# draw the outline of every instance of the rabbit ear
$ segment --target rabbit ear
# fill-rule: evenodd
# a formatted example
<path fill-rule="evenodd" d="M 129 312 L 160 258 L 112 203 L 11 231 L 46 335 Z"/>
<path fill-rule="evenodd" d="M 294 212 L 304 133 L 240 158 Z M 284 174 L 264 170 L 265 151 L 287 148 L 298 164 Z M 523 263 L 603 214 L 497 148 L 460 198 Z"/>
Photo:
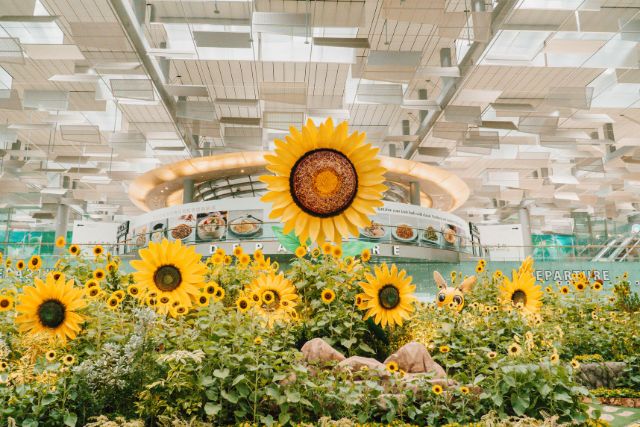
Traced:
<path fill-rule="evenodd" d="M 466 293 L 470 291 L 475 284 L 476 282 L 476 276 L 474 275 L 465 279 L 458 287 L 458 288 L 462 293 Z"/>
<path fill-rule="evenodd" d="M 447 284 L 443 277 L 442 276 L 438 271 L 434 271 L 433 276 L 438 288 L 442 289 L 446 289 L 447 288 Z"/>

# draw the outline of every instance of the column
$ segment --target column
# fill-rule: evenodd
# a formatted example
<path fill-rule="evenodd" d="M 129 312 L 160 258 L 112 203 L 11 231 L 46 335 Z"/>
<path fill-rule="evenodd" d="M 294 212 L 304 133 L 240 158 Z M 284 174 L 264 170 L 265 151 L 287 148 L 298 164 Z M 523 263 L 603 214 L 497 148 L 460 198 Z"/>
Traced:
<path fill-rule="evenodd" d="M 519 219 L 523 235 L 523 240 L 524 250 L 523 252 L 525 257 L 533 254 L 531 231 L 530 216 L 530 212 L 528 207 L 521 207 L 519 210 Z"/>
<path fill-rule="evenodd" d="M 412 181 L 414 182 L 410 182 L 410 204 L 419 206 L 421 205 L 420 196 L 420 183 L 416 181 Z"/>
<path fill-rule="evenodd" d="M 189 203 L 193 202 L 193 200 L 195 189 L 194 181 L 193 179 L 185 178 L 183 181 L 183 204 Z"/>
<path fill-rule="evenodd" d="M 69 215 L 69 206 L 64 203 L 64 198 L 66 197 L 66 193 L 62 195 L 57 208 L 55 228 L 55 240 L 60 236 L 62 236 L 66 239 L 68 229 Z M 71 186 L 71 179 L 67 176 L 62 176 L 61 188 L 65 189 L 69 189 Z M 65 248 L 54 248 L 54 253 L 58 253 L 62 252 Z"/>

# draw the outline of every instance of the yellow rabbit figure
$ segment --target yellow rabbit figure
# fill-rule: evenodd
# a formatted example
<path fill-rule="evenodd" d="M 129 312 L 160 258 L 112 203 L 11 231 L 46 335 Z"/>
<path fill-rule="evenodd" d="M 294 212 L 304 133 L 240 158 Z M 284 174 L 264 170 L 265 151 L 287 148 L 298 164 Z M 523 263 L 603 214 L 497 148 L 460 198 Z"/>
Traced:
<path fill-rule="evenodd" d="M 438 294 L 436 296 L 436 302 L 438 307 L 448 307 L 457 312 L 461 311 L 465 304 L 464 294 L 468 293 L 476 283 L 476 276 L 471 276 L 464 279 L 460 285 L 454 287 L 454 286 L 449 287 L 443 276 L 438 271 L 434 271 L 433 276 L 439 290 Z"/>

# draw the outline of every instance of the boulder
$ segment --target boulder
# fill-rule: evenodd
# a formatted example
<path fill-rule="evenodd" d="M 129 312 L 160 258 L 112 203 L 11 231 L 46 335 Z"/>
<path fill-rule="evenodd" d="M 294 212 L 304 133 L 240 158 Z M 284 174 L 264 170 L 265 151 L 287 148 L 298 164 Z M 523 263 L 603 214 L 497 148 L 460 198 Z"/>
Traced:
<path fill-rule="evenodd" d="M 349 370 L 353 372 L 358 371 L 364 369 L 375 370 L 379 372 L 381 376 L 386 377 L 390 375 L 386 368 L 384 364 L 372 358 L 365 357 L 359 356 L 352 356 L 338 363 L 337 368 L 342 369 Z"/>
<path fill-rule="evenodd" d="M 333 361 L 342 362 L 346 357 L 337 351 L 321 338 L 315 338 L 303 344 L 301 351 L 306 362 L 319 363 L 325 363 Z"/>
<path fill-rule="evenodd" d="M 385 360 L 384 365 L 391 361 L 398 363 L 399 368 L 403 370 L 407 373 L 429 373 L 433 374 L 433 378 L 437 379 L 446 377 L 446 373 L 442 367 L 433 360 L 425 346 L 416 342 L 410 342 L 399 349 Z"/>
<path fill-rule="evenodd" d="M 623 375 L 623 372 L 626 367 L 625 362 L 595 362 L 593 363 L 583 363 L 576 371 L 576 375 L 578 382 L 588 387 L 593 389 L 601 387 L 614 388 L 619 380 L 619 376 Z"/>

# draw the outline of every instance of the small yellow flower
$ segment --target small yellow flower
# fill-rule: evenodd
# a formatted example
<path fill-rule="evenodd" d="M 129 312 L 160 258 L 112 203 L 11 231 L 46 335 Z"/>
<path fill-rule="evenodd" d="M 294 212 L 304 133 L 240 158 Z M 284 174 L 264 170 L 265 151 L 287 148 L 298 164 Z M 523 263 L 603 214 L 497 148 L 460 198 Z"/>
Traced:
<path fill-rule="evenodd" d="M 476 273 L 483 273 L 485 268 L 484 265 L 478 263 L 478 264 L 475 269 Z"/>
<path fill-rule="evenodd" d="M 45 353 L 45 357 L 47 361 L 52 362 L 56 359 L 57 354 L 55 350 L 49 350 Z"/>
<path fill-rule="evenodd" d="M 94 279 L 89 279 L 86 283 L 85 281 L 85 285 L 84 285 L 86 289 L 89 289 L 93 287 L 99 286 L 98 282 Z"/>
<path fill-rule="evenodd" d="M 68 249 L 70 254 L 76 256 L 80 254 L 80 248 L 78 245 L 72 244 Z"/>
<path fill-rule="evenodd" d="M 8 363 L 5 361 L 0 361 L 0 372 L 2 372 L 6 371 L 8 367 Z"/>
<path fill-rule="evenodd" d="M 313 258 L 317 258 L 319 256 L 321 252 L 319 248 L 314 248 L 311 253 L 311 255 Z"/>
<path fill-rule="evenodd" d="M 132 284 L 128 286 L 127 291 L 128 294 L 133 297 L 136 298 L 140 295 L 140 290 L 138 286 L 134 284 Z"/>
<path fill-rule="evenodd" d="M 557 353 L 553 353 L 550 357 L 550 362 L 554 364 L 557 364 L 559 361 L 559 355 Z"/>
<path fill-rule="evenodd" d="M 551 287 L 547 286 L 545 289 L 545 292 L 549 293 L 553 293 L 553 289 Z"/>
<path fill-rule="evenodd" d="M 301 258 L 302 258 L 306 255 L 307 251 L 306 247 L 302 246 L 298 246 L 295 251 L 295 253 L 296 257 Z"/>
<path fill-rule="evenodd" d="M 111 262 L 107 264 L 106 269 L 109 272 L 113 272 L 118 270 L 118 264 L 115 262 Z"/>
<path fill-rule="evenodd" d="M 171 303 L 172 302 L 170 297 L 167 295 L 161 295 L 158 299 L 158 303 L 162 305 L 167 305 Z"/>
<path fill-rule="evenodd" d="M 522 347 L 518 344 L 514 342 L 508 348 L 508 354 L 511 356 L 519 356 L 522 352 Z"/>
<path fill-rule="evenodd" d="M 74 356 L 70 354 L 65 354 L 67 355 L 63 356 L 62 361 L 66 366 L 70 366 L 74 364 L 75 362 L 75 358 Z"/>
<path fill-rule="evenodd" d="M 443 345 L 439 347 L 439 350 L 440 352 L 445 354 L 450 352 L 450 347 L 447 345 Z"/>
<path fill-rule="evenodd" d="M 399 366 L 397 362 L 393 361 L 389 361 L 388 363 L 387 361 L 386 367 L 389 372 L 396 372 L 399 370 Z"/>
<path fill-rule="evenodd" d="M 55 246 L 59 248 L 61 248 L 65 246 L 66 244 L 66 240 L 64 236 L 58 236 L 55 242 Z"/>
<path fill-rule="evenodd" d="M 329 304 L 335 299 L 335 294 L 333 290 L 329 289 L 324 289 L 321 294 L 321 298 L 324 303 Z"/>
<path fill-rule="evenodd" d="M 269 305 L 274 302 L 275 298 L 275 296 L 273 292 L 269 290 L 263 292 L 261 298 L 263 303 Z"/>
<path fill-rule="evenodd" d="M 250 260 L 250 256 L 244 253 L 240 255 L 239 259 L 239 263 L 243 266 L 245 266 L 249 264 Z"/>
<path fill-rule="evenodd" d="M 106 277 L 106 273 L 104 269 L 99 268 L 93 271 L 93 278 L 99 281 L 105 278 Z"/>
<path fill-rule="evenodd" d="M 217 253 L 215 253 L 211 258 L 213 264 L 218 265 L 223 264 L 225 256 Z"/>
<path fill-rule="evenodd" d="M 96 287 L 87 288 L 85 291 L 87 296 L 88 296 L 92 299 L 94 299 L 101 295 L 101 290 L 100 288 L 96 286 Z"/>
<path fill-rule="evenodd" d="M 95 257 L 98 257 L 104 253 L 104 249 L 101 245 L 97 245 L 95 246 L 94 246 L 93 250 L 92 250 Z"/>
<path fill-rule="evenodd" d="M 213 282 L 209 284 L 204 288 L 204 293 L 208 294 L 209 295 L 214 295 L 216 292 L 216 288 L 219 286 L 214 282 Z"/>
<path fill-rule="evenodd" d="M 115 310 L 119 307 L 120 301 L 113 295 L 108 298 L 107 303 L 108 308 Z"/>
<path fill-rule="evenodd" d="M 371 258 L 371 251 L 368 249 L 364 249 L 361 253 L 360 257 L 363 262 L 368 262 Z"/>
<path fill-rule="evenodd" d="M 241 297 L 237 299 L 236 304 L 238 311 L 242 313 L 248 311 L 251 305 L 251 301 L 247 298 L 245 297 Z"/>
<path fill-rule="evenodd" d="M 569 292 L 570 291 L 568 286 L 562 286 L 560 290 L 561 293 L 564 294 L 568 294 Z"/>
<path fill-rule="evenodd" d="M 585 283 L 583 282 L 578 282 L 575 284 L 575 288 L 579 291 L 584 291 L 586 287 Z"/>
<path fill-rule="evenodd" d="M 253 258 L 258 261 L 264 259 L 264 255 L 262 250 L 260 249 L 256 249 L 253 254 Z"/>
<path fill-rule="evenodd" d="M 42 265 L 42 260 L 40 256 L 36 255 L 35 255 L 30 258 L 28 265 L 28 268 L 33 271 L 39 270 Z"/>
<path fill-rule="evenodd" d="M 254 342 L 255 345 L 261 345 L 263 341 L 262 338 L 258 336 L 259 337 L 255 337 Z"/>
<path fill-rule="evenodd" d="M 12 308 L 14 303 L 13 298 L 7 295 L 1 295 L 0 298 L 0 312 L 8 311 Z"/>
<path fill-rule="evenodd" d="M 241 256 L 244 252 L 241 246 L 236 246 L 233 250 L 233 255 L 237 258 Z"/>
<path fill-rule="evenodd" d="M 204 294 L 199 295 L 197 301 L 198 305 L 202 307 L 208 306 L 210 302 L 210 297 L 206 294 L 202 293 Z"/>
<path fill-rule="evenodd" d="M 595 291 L 601 291 L 603 287 L 602 281 L 596 280 L 592 286 Z"/>
<path fill-rule="evenodd" d="M 437 384 L 436 384 L 432 386 L 432 392 L 437 395 L 441 395 L 443 392 L 443 388 L 441 385 Z"/>
<path fill-rule="evenodd" d="M 226 265 L 230 265 L 232 262 L 232 257 L 230 255 L 226 255 L 224 258 L 224 264 Z"/>
<path fill-rule="evenodd" d="M 460 390 L 461 394 L 465 395 L 469 394 L 470 390 L 468 387 L 464 386 L 463 386 L 459 388 L 461 389 Z"/>
<path fill-rule="evenodd" d="M 25 264 L 24 260 L 18 260 L 16 263 L 16 268 L 20 271 L 24 270 L 25 266 Z"/>
<path fill-rule="evenodd" d="M 343 254 L 343 251 L 341 247 L 339 246 L 334 246 L 332 249 L 332 256 L 337 259 L 341 258 Z"/>
<path fill-rule="evenodd" d="M 571 365 L 574 369 L 578 369 L 580 366 L 580 362 L 575 359 L 574 358 L 571 362 Z"/>
<path fill-rule="evenodd" d="M 217 286 L 213 295 L 213 298 L 214 302 L 218 302 L 223 300 L 225 295 L 225 291 L 222 287 L 218 286 Z"/>
<path fill-rule="evenodd" d="M 120 301 L 124 300 L 126 294 L 125 293 L 123 290 L 116 290 L 112 295 L 118 299 Z"/>
<path fill-rule="evenodd" d="M 327 242 L 325 242 L 322 246 L 322 250 L 323 254 L 328 255 L 332 253 L 332 247 L 331 243 Z"/>

